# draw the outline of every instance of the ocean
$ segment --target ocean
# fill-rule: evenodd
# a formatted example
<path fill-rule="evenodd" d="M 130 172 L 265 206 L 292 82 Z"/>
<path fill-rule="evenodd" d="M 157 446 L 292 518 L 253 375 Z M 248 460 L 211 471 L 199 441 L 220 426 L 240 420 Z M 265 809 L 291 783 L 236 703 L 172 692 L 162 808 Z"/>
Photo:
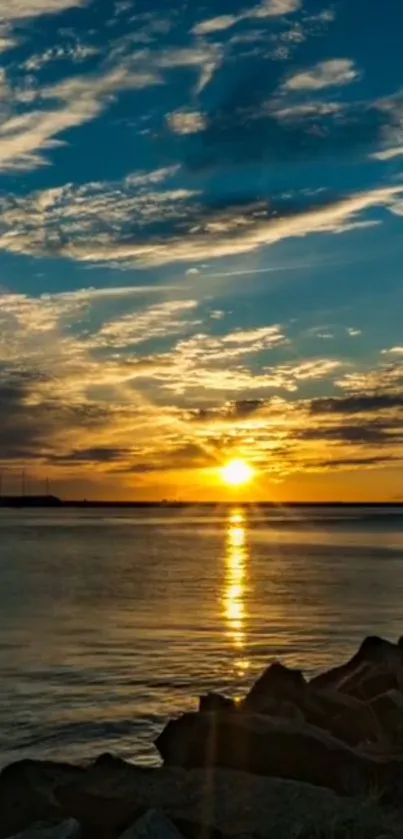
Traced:
<path fill-rule="evenodd" d="M 403 632 L 403 512 L 400 508 L 354 509 L 246 509 L 234 508 L 117 510 L 0 510 L 0 761 L 2 765 L 27 756 L 78 761 L 108 751 L 150 766 L 159 760 L 152 742 L 170 716 L 196 708 L 198 695 L 214 689 L 239 697 L 274 658 L 313 674 L 350 656 L 367 633 L 395 639 Z"/>

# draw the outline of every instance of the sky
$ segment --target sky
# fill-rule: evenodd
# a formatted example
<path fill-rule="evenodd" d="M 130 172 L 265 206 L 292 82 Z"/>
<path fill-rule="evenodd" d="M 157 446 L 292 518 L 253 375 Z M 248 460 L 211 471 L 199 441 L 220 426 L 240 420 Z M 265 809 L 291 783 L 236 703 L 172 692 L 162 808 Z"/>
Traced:
<path fill-rule="evenodd" d="M 53 493 L 70 498 L 217 500 L 236 497 L 220 480 L 219 468 L 233 458 L 243 458 L 257 471 L 247 498 L 276 501 L 403 500 L 403 64 L 401 58 L 402 0 L 388 0 L 387 8 L 375 0 L 145 0 L 0 0 L 0 464 L 3 492 L 19 492 L 24 468 L 30 492 L 42 491 L 48 478 Z"/>

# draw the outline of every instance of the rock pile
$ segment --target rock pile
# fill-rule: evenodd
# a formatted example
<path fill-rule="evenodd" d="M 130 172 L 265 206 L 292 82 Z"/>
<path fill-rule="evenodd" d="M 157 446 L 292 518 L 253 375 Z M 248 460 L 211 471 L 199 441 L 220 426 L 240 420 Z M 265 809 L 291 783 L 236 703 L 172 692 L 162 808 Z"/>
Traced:
<path fill-rule="evenodd" d="M 142 769 L 107 755 L 84 767 L 27 760 L 6 768 L 0 776 L 0 839 L 25 833 L 24 839 L 201 839 L 223 839 L 254 836 L 258 839 L 318 839 L 331 836 L 340 839 L 377 839 L 382 836 L 403 837 L 403 693 L 403 642 L 395 644 L 379 638 L 367 638 L 350 661 L 308 681 L 300 671 L 289 669 L 278 663 L 271 664 L 239 703 L 215 693 L 200 698 L 198 711 L 169 722 L 155 742 L 164 766 L 156 769 Z"/>
<path fill-rule="evenodd" d="M 374 787 L 387 798 L 393 798 L 403 781 L 403 643 L 395 644 L 377 637 L 368 637 L 352 659 L 343 665 L 307 681 L 300 671 L 288 669 L 277 662 L 269 666 L 242 701 L 237 704 L 215 693 L 201 698 L 198 712 L 185 714 L 169 723 L 155 742 L 165 766 L 180 766 L 186 768 L 217 766 L 246 771 L 261 775 L 291 779 L 329 788 L 341 794 L 363 791 Z"/>

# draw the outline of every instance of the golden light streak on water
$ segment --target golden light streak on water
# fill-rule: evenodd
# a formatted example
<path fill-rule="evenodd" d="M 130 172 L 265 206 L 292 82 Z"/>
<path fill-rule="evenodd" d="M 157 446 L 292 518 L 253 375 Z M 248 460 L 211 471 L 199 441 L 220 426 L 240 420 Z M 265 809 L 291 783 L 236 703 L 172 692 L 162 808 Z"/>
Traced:
<path fill-rule="evenodd" d="M 223 602 L 224 617 L 229 638 L 236 653 L 236 670 L 239 675 L 243 675 L 248 668 L 249 663 L 245 657 L 245 643 L 246 637 L 245 630 L 246 616 L 245 594 L 247 574 L 248 555 L 247 536 L 247 522 L 243 510 L 236 509 L 231 511 L 229 515 L 226 536 L 225 571 Z"/>

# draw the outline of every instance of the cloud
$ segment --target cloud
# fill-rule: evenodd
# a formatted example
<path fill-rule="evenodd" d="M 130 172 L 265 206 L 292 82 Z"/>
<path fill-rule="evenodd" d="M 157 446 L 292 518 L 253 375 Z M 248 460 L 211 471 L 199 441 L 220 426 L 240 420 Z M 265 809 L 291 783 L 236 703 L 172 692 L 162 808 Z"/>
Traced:
<path fill-rule="evenodd" d="M 222 330 L 222 322 L 212 323 L 209 308 L 192 300 L 168 300 L 154 305 L 135 295 L 120 297 L 127 289 L 116 289 L 106 308 L 102 289 L 82 289 L 76 292 L 33 298 L 21 295 L 2 294 L 0 309 L 0 458 L 11 469 L 33 461 L 37 475 L 77 478 L 81 483 L 97 475 L 102 482 L 114 480 L 129 487 L 135 474 L 137 488 L 157 485 L 159 473 L 178 477 L 180 472 L 210 469 L 235 451 L 279 479 L 294 472 L 318 472 L 336 469 L 375 468 L 382 463 L 396 464 L 402 460 L 403 370 L 401 364 L 383 365 L 368 372 L 359 368 L 339 378 L 346 366 L 342 360 L 319 358 L 288 359 L 292 348 L 281 324 L 261 324 L 248 329 Z M 307 398 L 306 393 L 320 381 L 347 391 L 340 396 Z"/>
<path fill-rule="evenodd" d="M 372 157 L 381 161 L 390 161 L 403 156 L 403 146 L 396 146 L 391 148 L 380 151 L 373 154 Z"/>
<path fill-rule="evenodd" d="M 68 61 L 74 64 L 82 63 L 100 53 L 99 49 L 88 44 L 77 42 L 73 44 L 61 44 L 58 46 L 52 46 L 39 55 L 32 55 L 24 62 L 23 66 L 26 71 L 30 73 L 36 73 L 44 67 L 56 61 Z"/>
<path fill-rule="evenodd" d="M 40 96 L 40 103 L 45 109 L 34 108 L 26 112 L 6 117 L 0 127 L 0 170 L 7 171 L 31 169 L 48 163 L 44 153 L 61 145 L 62 141 L 57 137 L 67 130 L 86 124 L 101 114 L 116 93 L 125 90 L 137 90 L 161 83 L 161 78 L 151 72 L 133 71 L 127 66 L 121 66 L 97 75 L 78 76 L 67 79 L 57 84 L 42 89 Z"/>
<path fill-rule="evenodd" d="M 230 14 L 223 15 L 203 21 L 195 26 L 192 31 L 196 35 L 203 36 L 227 30 L 235 25 L 242 17 Z"/>
<path fill-rule="evenodd" d="M 211 81 L 217 69 L 221 66 L 223 59 L 223 52 L 220 45 L 211 43 L 197 43 L 190 46 L 160 50 L 143 50 L 133 55 L 132 59 L 136 65 L 143 67 L 145 71 L 149 69 L 157 73 L 173 70 L 187 68 L 194 69 L 200 74 L 194 90 L 195 95 L 199 95 Z"/>
<path fill-rule="evenodd" d="M 311 403 L 311 412 L 314 414 L 346 414 L 350 415 L 365 414 L 369 414 L 380 411 L 403 407 L 403 392 L 391 393 L 386 392 L 382 393 L 365 394 L 365 393 L 352 394 L 352 396 L 319 398 Z"/>
<path fill-rule="evenodd" d="M 403 346 L 396 346 L 394 347 L 389 348 L 391 349 L 387 349 L 381 350 L 382 354 L 401 355 L 403 355 Z"/>
<path fill-rule="evenodd" d="M 164 181 L 176 176 L 177 167 L 168 167 L 149 172 L 134 172 L 119 183 L 93 183 L 77 188 L 70 184 L 36 193 L 21 199 L 10 195 L 0 203 L 3 214 L 0 226 L 5 246 L 16 252 L 24 252 L 27 247 L 33 253 L 54 256 L 60 254 L 70 241 L 83 245 L 89 236 L 97 246 L 120 239 L 122 243 L 130 241 L 134 231 L 138 238 L 150 236 L 150 252 L 157 233 L 163 235 L 175 225 L 182 227 L 188 215 L 188 203 L 195 199 L 198 193 L 179 189 L 158 189 Z"/>
<path fill-rule="evenodd" d="M 233 27 L 244 20 L 261 20 L 279 17 L 296 12 L 301 8 L 301 0 L 264 0 L 261 3 L 237 15 L 231 14 L 227 14 L 204 20 L 194 26 L 192 30 L 193 34 L 203 36 L 227 30 Z"/>
<path fill-rule="evenodd" d="M 98 300 L 107 300 L 110 298 L 128 298 L 139 295 L 144 296 L 164 294 L 182 291 L 182 285 L 163 284 L 163 286 L 153 285 L 148 285 L 96 288 L 92 287 L 80 289 L 76 291 L 61 292 L 54 295 L 45 293 L 38 297 L 39 301 L 57 301 L 58 304 L 65 302 L 77 301 L 80 302 L 84 301 L 91 303 Z"/>
<path fill-rule="evenodd" d="M 180 170 L 180 165 L 174 165 L 169 167 L 164 167 L 156 170 L 136 172 L 126 176 L 124 183 L 126 187 L 131 187 L 142 188 L 161 183 L 175 176 Z"/>
<path fill-rule="evenodd" d="M 349 161 L 362 157 L 366 159 L 383 147 L 389 148 L 401 131 L 399 113 L 403 113 L 399 95 L 394 96 L 393 105 L 384 101 L 324 101 L 313 98 L 307 101 L 296 100 L 297 91 L 286 91 L 284 85 L 291 81 L 284 78 L 278 64 L 270 65 L 270 74 L 263 60 L 249 61 L 249 72 L 242 77 L 242 87 L 238 84 L 221 104 L 205 114 L 205 129 L 200 135 L 199 143 L 193 143 L 189 150 L 187 164 L 192 171 L 219 170 L 247 165 L 280 164 L 295 164 L 306 161 L 316 162 L 325 158 Z M 313 96 L 321 91 L 300 91 Z"/>
<path fill-rule="evenodd" d="M 176 134 L 185 135 L 197 133 L 204 130 L 206 126 L 206 122 L 203 114 L 197 111 L 179 111 L 171 113 L 167 117 L 167 121 L 172 131 Z"/>
<path fill-rule="evenodd" d="M 323 196 L 304 196 L 301 205 L 293 199 L 228 206 L 203 206 L 198 192 L 180 189 L 152 190 L 135 186 L 137 177 L 150 180 L 153 175 L 136 175 L 119 184 L 89 184 L 75 189 L 72 185 L 32 194 L 24 198 L 6 196 L 0 199 L 0 250 L 48 257 L 61 256 L 85 263 L 122 263 L 128 266 L 156 267 L 181 262 L 195 262 L 250 253 L 288 238 L 323 232 L 334 233 L 359 220 L 360 214 L 377 207 L 392 209 L 403 192 L 403 186 L 393 186 L 350 195 L 338 201 L 325 201 Z"/>
<path fill-rule="evenodd" d="M 18 46 L 18 39 L 17 39 L 11 35 L 11 27 L 4 25 L 0 27 L 0 53 L 6 52 Z"/>
<path fill-rule="evenodd" d="M 10 3 L 5 0 L 1 0 L 0 5 L 0 16 L 2 20 L 10 20 L 12 21 L 46 15 L 56 15 L 74 7 L 78 7 L 86 5 L 89 0 L 14 0 Z"/>
<path fill-rule="evenodd" d="M 376 421 L 371 422 L 350 423 L 312 428 L 301 431 L 299 436 L 307 440 L 320 440 L 333 441 L 363 446 L 364 445 L 374 445 L 378 446 L 392 442 L 390 431 L 391 429 L 390 424 L 382 424 Z M 399 439 L 403 443 L 403 434 Z"/>
<path fill-rule="evenodd" d="M 149 308 L 143 313 L 135 313 L 121 317 L 117 320 L 109 321 L 102 326 L 93 342 L 96 346 L 121 347 L 131 347 L 158 338 L 163 338 L 188 331 L 199 324 L 198 320 L 193 319 L 189 320 L 186 315 L 193 313 L 197 308 L 197 302 L 192 300 L 169 301 Z"/>
<path fill-rule="evenodd" d="M 349 84 L 355 81 L 359 78 L 359 73 L 353 61 L 348 59 L 334 59 L 321 62 L 314 67 L 300 72 L 290 77 L 283 85 L 285 91 L 318 91 L 328 87 L 339 86 Z"/>
<path fill-rule="evenodd" d="M 91 447 L 79 450 L 73 450 L 64 454 L 60 455 L 56 453 L 50 455 L 48 459 L 49 463 L 58 464 L 86 464 L 91 465 L 95 463 L 107 464 L 122 461 L 133 455 L 130 449 L 117 447 L 116 448 L 104 446 L 105 447 Z"/>
<path fill-rule="evenodd" d="M 364 468 L 369 469 L 382 467 L 396 461 L 396 458 L 391 455 L 373 455 L 375 456 L 353 457 L 347 457 L 335 458 L 328 460 L 324 460 L 320 465 L 325 469 L 340 469 L 349 471 L 354 470 L 361 470 Z"/>

